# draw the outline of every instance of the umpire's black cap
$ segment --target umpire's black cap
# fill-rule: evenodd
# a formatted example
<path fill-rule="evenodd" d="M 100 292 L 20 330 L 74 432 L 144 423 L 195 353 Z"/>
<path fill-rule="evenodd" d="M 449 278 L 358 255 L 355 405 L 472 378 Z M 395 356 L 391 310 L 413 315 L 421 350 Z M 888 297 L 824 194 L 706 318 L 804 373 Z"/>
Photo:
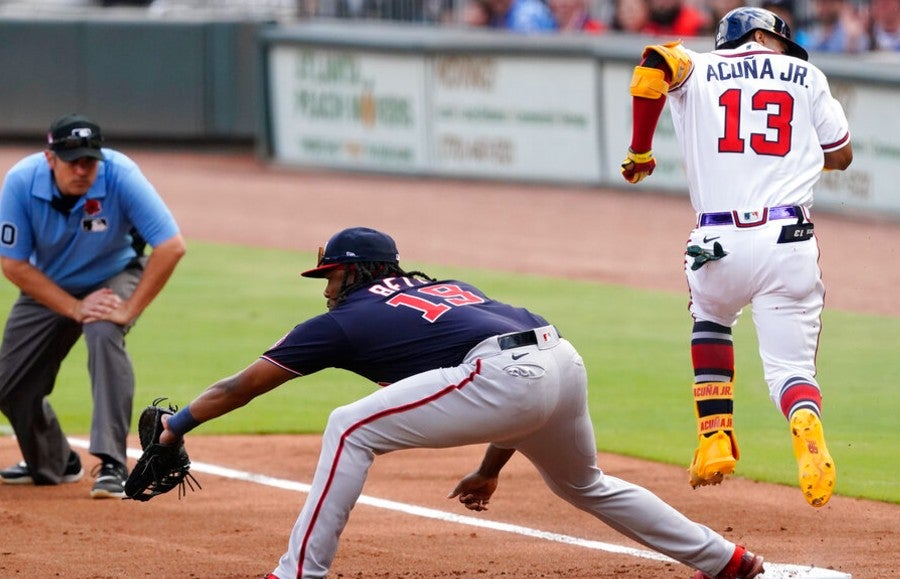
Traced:
<path fill-rule="evenodd" d="M 322 278 L 331 270 L 344 263 L 363 262 L 378 262 L 399 263 L 399 255 L 395 242 L 389 235 L 367 227 L 354 227 L 340 231 L 331 237 L 324 248 L 320 247 L 318 256 L 317 267 L 300 273 L 303 277 Z"/>
<path fill-rule="evenodd" d="M 47 135 L 48 147 L 53 152 L 62 160 L 66 162 L 71 162 L 83 157 L 87 157 L 104 160 L 104 156 L 101 150 L 103 140 L 99 126 L 82 115 L 76 114 L 69 114 L 55 120 L 51 125 Z"/>

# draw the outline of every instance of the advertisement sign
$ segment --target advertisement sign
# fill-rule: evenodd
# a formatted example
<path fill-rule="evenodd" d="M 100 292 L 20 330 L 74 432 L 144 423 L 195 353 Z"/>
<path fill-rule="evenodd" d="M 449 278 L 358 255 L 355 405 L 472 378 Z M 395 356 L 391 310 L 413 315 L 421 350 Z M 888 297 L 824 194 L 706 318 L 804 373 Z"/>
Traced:
<path fill-rule="evenodd" d="M 380 51 L 286 43 L 272 45 L 268 52 L 270 141 L 275 159 L 289 164 L 428 175 L 568 183 L 624 187 L 619 168 L 631 138 L 631 96 L 629 90 L 634 63 L 575 55 L 519 55 L 494 51 L 428 52 L 417 50 Z M 885 84 L 850 82 L 837 76 L 830 82 L 834 96 L 842 103 L 850 124 L 855 159 L 847 171 L 825 171 L 815 187 L 815 208 L 874 215 L 899 215 L 900 201 L 893 182 L 900 159 L 895 116 L 888 114 L 896 100 L 896 88 Z M 669 111 L 664 109 L 654 136 L 653 149 L 657 165 L 653 176 L 634 186 L 638 190 L 667 191 L 682 195 L 688 193 L 686 173 Z"/>
<path fill-rule="evenodd" d="M 833 171 L 825 172 L 815 188 L 815 206 L 835 210 L 848 209 L 851 214 L 861 209 L 868 213 L 877 214 L 886 211 L 900 216 L 900 197 L 897 193 L 897 177 L 900 164 L 900 143 L 897 138 L 900 125 L 893 114 L 889 113 L 897 104 L 897 92 L 888 88 L 835 81 L 831 81 L 831 87 L 834 97 L 841 102 L 848 119 L 854 156 L 851 165 L 844 171 Z"/>
<path fill-rule="evenodd" d="M 432 142 L 435 166 L 441 173 L 449 174 L 588 182 L 596 182 L 599 177 L 599 164 L 597 114 L 597 73 L 593 59 L 500 56 L 483 54 L 479 55 L 441 55 L 433 59 Z"/>
<path fill-rule="evenodd" d="M 424 143 L 424 64 L 421 56 L 368 53 L 350 50 L 333 50 L 299 46 L 283 45 L 273 47 L 269 56 L 269 87 L 272 115 L 272 142 L 276 158 L 282 162 L 309 165 L 397 171 L 418 171 L 426 166 Z"/>

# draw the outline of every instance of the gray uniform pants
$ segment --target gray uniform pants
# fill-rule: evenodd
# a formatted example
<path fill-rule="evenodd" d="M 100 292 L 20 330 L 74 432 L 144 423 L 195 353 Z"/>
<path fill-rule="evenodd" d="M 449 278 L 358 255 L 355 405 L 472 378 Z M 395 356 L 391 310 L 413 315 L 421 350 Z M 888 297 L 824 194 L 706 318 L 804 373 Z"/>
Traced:
<path fill-rule="evenodd" d="M 88 366 L 92 387 L 93 409 L 89 452 L 94 455 L 106 455 L 126 465 L 127 437 L 131 420 L 135 382 L 132 364 L 125 347 L 125 336 L 131 327 L 103 321 L 82 325 L 67 317 L 59 315 L 25 294 L 21 294 L 13 306 L 6 324 L 0 349 L 0 409 L 12 425 L 23 457 L 36 484 L 58 484 L 63 474 L 71 449 L 55 414 L 46 397 L 52 392 L 62 362 L 83 332 L 88 354 Z M 142 268 L 128 268 L 97 287 L 109 287 L 124 300 L 132 294 L 142 276 Z"/>
<path fill-rule="evenodd" d="M 335 409 L 328 419 L 319 460 L 308 497 L 292 531 L 287 550 L 273 573 L 278 577 L 326 578 L 337 550 L 339 538 L 362 491 L 369 470 L 377 455 L 410 448 L 449 448 L 491 442 L 500 447 L 518 450 L 533 463 L 550 489 L 562 499 L 599 519 L 624 535 L 696 569 L 715 575 L 729 562 L 736 545 L 704 525 L 693 522 L 645 488 L 603 473 L 598 466 L 595 437 L 587 403 L 587 376 L 582 359 L 573 346 L 549 326 L 535 330 L 538 344 L 503 350 L 498 337 L 488 338 L 471 350 L 459 366 L 428 371 L 400 380 L 355 402 Z"/>

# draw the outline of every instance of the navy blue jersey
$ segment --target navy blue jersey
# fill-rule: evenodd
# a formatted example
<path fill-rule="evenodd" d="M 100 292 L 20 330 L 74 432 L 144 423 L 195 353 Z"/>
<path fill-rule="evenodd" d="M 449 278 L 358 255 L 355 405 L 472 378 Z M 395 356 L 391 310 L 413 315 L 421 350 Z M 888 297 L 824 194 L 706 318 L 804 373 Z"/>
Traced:
<path fill-rule="evenodd" d="M 298 325 L 261 357 L 299 375 L 306 375 L 330 367 L 346 369 L 383 385 L 432 369 L 459 365 L 470 350 L 486 338 L 500 334 L 521 331 L 548 325 L 545 319 L 526 310 L 490 299 L 472 285 L 453 280 L 430 282 L 405 277 L 381 279 L 353 292 L 335 308 Z"/>

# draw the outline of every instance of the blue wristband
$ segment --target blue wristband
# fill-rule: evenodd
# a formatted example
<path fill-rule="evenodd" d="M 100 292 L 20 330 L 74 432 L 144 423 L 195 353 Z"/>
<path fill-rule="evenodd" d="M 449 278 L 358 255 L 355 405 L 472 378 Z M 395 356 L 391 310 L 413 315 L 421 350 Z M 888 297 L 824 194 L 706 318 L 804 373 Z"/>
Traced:
<path fill-rule="evenodd" d="M 200 424 L 193 416 L 190 411 L 189 406 L 183 408 L 170 417 L 167 422 L 167 428 L 180 437 L 182 436 Z"/>

